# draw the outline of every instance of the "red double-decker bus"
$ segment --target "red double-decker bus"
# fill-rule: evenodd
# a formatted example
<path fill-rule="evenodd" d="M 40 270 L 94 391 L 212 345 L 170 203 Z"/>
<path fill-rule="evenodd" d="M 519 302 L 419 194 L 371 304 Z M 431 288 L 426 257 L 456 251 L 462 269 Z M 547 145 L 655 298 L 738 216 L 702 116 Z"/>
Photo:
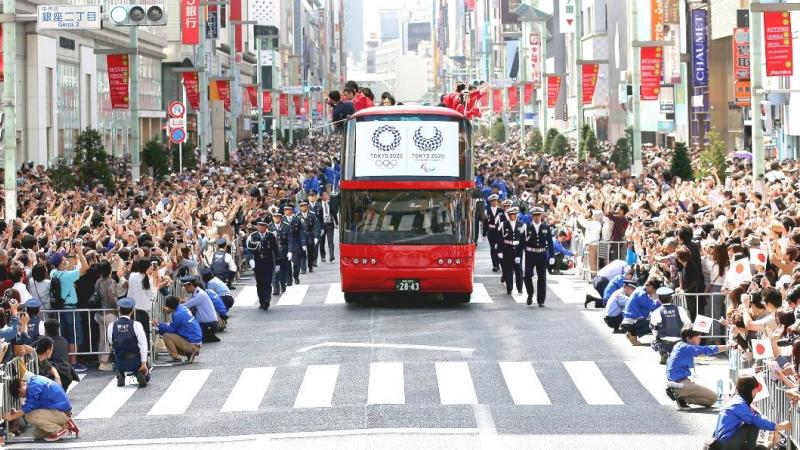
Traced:
<path fill-rule="evenodd" d="M 474 243 L 474 205 L 472 197 L 474 182 L 470 123 L 458 112 L 442 107 L 400 106 L 367 108 L 353 115 L 348 121 L 342 153 L 342 178 L 340 184 L 340 272 L 345 300 L 352 303 L 368 293 L 402 293 L 443 294 L 446 301 L 469 302 L 473 287 Z"/>

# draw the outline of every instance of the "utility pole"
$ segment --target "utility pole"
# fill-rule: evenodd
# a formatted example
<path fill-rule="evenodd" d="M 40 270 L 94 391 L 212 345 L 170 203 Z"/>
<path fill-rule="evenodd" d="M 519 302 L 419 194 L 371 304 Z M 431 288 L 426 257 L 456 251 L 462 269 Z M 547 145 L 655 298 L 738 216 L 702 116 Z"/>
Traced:
<path fill-rule="evenodd" d="M 3 64 L 4 82 L 3 95 L 4 127 L 3 131 L 4 157 L 4 183 L 5 215 L 6 222 L 10 224 L 17 216 L 16 141 L 17 130 L 15 109 L 16 105 L 16 78 L 15 74 L 16 66 L 16 23 L 16 0 L 3 0 L 3 10 L 6 15 L 12 16 L 10 21 L 3 23 L 3 46 L 4 60 Z"/>
<path fill-rule="evenodd" d="M 139 108 L 138 83 L 139 66 L 138 53 L 138 26 L 131 26 L 129 35 L 130 39 L 129 44 L 134 51 L 129 61 L 130 67 L 130 74 L 129 79 L 130 91 L 131 129 L 131 143 L 130 147 L 131 157 L 131 176 L 134 181 L 140 180 L 140 131 Z"/>
<path fill-rule="evenodd" d="M 194 64 L 203 69 L 199 74 L 199 79 L 200 109 L 196 112 L 197 118 L 197 125 L 198 143 L 200 158 L 200 166 L 206 165 L 207 159 L 207 131 L 206 116 L 208 109 L 208 77 L 207 72 L 209 69 L 206 63 L 207 59 L 206 55 L 207 19 L 207 12 L 208 6 L 201 2 L 201 18 L 199 26 L 200 40 L 198 48 L 198 60 Z"/>
<path fill-rule="evenodd" d="M 526 148 L 526 136 L 524 120 L 526 104 L 524 100 L 524 94 L 526 83 L 528 80 L 528 66 L 530 63 L 530 37 L 529 22 L 523 21 L 521 24 L 521 34 L 519 52 L 519 76 L 520 86 L 518 94 L 519 98 L 519 119 L 520 143 L 523 150 Z"/>
<path fill-rule="evenodd" d="M 230 90 L 229 94 L 231 99 L 230 118 L 231 140 L 229 146 L 229 158 L 233 159 L 237 142 L 238 120 L 236 98 L 236 92 L 239 82 L 236 67 L 236 41 L 235 37 L 236 33 L 236 21 L 231 20 L 229 23 L 229 62 L 230 76 L 232 80 L 230 83 Z"/>
<path fill-rule="evenodd" d="M 546 64 L 547 66 L 547 34 L 546 21 L 540 21 L 538 24 L 540 36 L 540 86 L 539 91 L 541 94 L 539 119 L 540 125 L 540 129 L 542 136 L 546 136 L 547 130 L 548 112 L 547 97 L 549 88 Z"/>
<path fill-rule="evenodd" d="M 577 154 L 581 146 L 581 133 L 584 119 L 582 82 L 583 80 L 583 65 L 579 63 L 582 59 L 582 4 L 581 0 L 575 0 L 575 22 L 574 45 L 575 57 L 576 61 L 575 66 L 575 70 L 573 76 L 573 80 L 575 84 L 576 106 L 575 134 L 576 150 Z M 635 3 L 637 0 L 631 0 Z"/>
<path fill-rule="evenodd" d="M 642 169 L 640 110 L 641 75 L 640 68 L 640 48 L 631 45 L 629 49 L 631 55 L 629 59 L 633 85 L 631 114 L 632 116 L 633 140 L 632 144 L 633 152 L 633 156 L 632 175 L 639 175 Z M 632 43 L 638 40 L 638 0 L 628 0 L 630 15 L 628 22 L 628 27 L 629 41 Z"/>
<path fill-rule="evenodd" d="M 263 144 L 264 121 L 263 110 L 263 96 L 262 73 L 262 45 L 263 41 L 261 37 L 256 37 L 257 55 L 257 62 L 256 66 L 257 70 L 257 113 L 258 125 L 257 129 L 258 135 L 258 153 L 263 154 L 264 149 Z"/>

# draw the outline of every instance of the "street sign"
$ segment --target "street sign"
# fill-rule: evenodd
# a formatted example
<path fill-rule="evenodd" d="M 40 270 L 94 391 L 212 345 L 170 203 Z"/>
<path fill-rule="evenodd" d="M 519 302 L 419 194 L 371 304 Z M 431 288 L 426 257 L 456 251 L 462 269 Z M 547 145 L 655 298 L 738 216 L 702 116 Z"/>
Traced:
<path fill-rule="evenodd" d="M 96 30 L 102 29 L 101 12 L 101 5 L 37 5 L 37 30 L 63 30 L 67 29 Z"/>
<path fill-rule="evenodd" d="M 185 112 L 185 106 L 182 102 L 174 101 L 168 105 L 168 113 L 171 118 L 180 118 L 184 116 Z"/>
<path fill-rule="evenodd" d="M 168 126 L 170 129 L 177 128 L 185 128 L 186 124 L 186 120 L 185 116 L 180 118 L 169 118 L 168 121 Z"/>
<path fill-rule="evenodd" d="M 174 128 L 169 131 L 169 137 L 170 141 L 174 144 L 180 144 L 184 142 L 186 138 L 186 132 L 181 128 Z"/>
<path fill-rule="evenodd" d="M 576 9 L 575 0 L 560 0 L 559 3 L 560 10 L 559 19 L 560 19 L 559 26 L 561 33 L 572 33 L 575 31 L 576 19 Z"/>
<path fill-rule="evenodd" d="M 281 91 L 286 94 L 293 95 L 302 95 L 304 92 L 304 86 L 285 86 L 281 88 Z"/>

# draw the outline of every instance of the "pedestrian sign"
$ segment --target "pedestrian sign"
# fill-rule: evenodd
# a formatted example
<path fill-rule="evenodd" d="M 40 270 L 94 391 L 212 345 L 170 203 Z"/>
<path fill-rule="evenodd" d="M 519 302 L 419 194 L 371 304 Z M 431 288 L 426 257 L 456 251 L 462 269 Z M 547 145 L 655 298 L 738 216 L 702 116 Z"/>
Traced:
<path fill-rule="evenodd" d="M 174 128 L 169 131 L 169 137 L 170 141 L 174 144 L 180 144 L 184 142 L 186 138 L 186 131 L 182 128 Z"/>

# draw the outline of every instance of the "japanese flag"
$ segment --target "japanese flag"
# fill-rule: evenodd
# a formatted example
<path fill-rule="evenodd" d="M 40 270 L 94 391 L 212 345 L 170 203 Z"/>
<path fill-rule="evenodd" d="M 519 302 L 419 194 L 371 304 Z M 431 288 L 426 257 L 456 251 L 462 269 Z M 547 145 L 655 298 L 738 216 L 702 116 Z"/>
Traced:
<path fill-rule="evenodd" d="M 759 373 L 755 375 L 758 385 L 756 388 L 756 394 L 753 400 L 757 402 L 770 396 L 765 382 L 763 373 Z"/>
<path fill-rule="evenodd" d="M 750 263 L 756 266 L 766 267 L 767 261 L 767 253 L 763 250 L 759 248 L 750 248 Z"/>
<path fill-rule="evenodd" d="M 768 339 L 752 339 L 751 343 L 753 354 L 754 359 L 759 359 L 772 358 L 773 354 L 771 341 Z"/>
<path fill-rule="evenodd" d="M 704 333 L 709 333 L 712 325 L 713 320 L 709 317 L 698 314 L 694 322 L 693 326 L 693 330 L 698 331 Z"/>
<path fill-rule="evenodd" d="M 749 282 L 752 278 L 752 274 L 750 268 L 750 262 L 749 258 L 743 258 L 733 262 L 731 266 L 728 271 L 728 277 L 733 283 L 738 284 L 745 282 Z"/>

